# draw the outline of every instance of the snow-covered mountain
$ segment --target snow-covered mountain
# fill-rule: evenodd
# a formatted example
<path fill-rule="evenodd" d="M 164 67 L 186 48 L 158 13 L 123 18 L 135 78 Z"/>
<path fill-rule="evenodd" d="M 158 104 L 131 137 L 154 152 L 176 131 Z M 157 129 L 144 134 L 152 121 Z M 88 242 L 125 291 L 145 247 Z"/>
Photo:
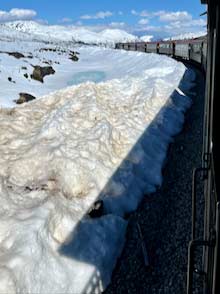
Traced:
<path fill-rule="evenodd" d="M 141 37 L 140 36 L 141 41 L 148 42 L 152 41 L 153 37 L 152 35 L 145 35 Z"/>
<path fill-rule="evenodd" d="M 198 31 L 200 32 L 188 33 L 182 34 L 174 36 L 170 38 L 165 38 L 164 41 L 171 40 L 177 40 L 192 39 L 204 36 L 208 33 L 205 31 Z"/>
<path fill-rule="evenodd" d="M 5 33 L 7 37 L 10 33 L 14 37 L 15 32 L 19 32 L 18 37 L 21 32 L 23 38 L 25 39 L 42 41 L 57 42 L 61 41 L 64 42 L 80 42 L 88 44 L 94 44 L 101 45 L 99 44 L 108 45 L 114 44 L 117 42 L 131 42 L 139 39 L 135 36 L 130 34 L 122 30 L 116 29 L 107 29 L 97 33 L 82 27 L 71 26 L 49 25 L 45 25 L 32 21 L 17 21 L 5 23 L 0 25 L 0 37 L 4 36 Z"/>

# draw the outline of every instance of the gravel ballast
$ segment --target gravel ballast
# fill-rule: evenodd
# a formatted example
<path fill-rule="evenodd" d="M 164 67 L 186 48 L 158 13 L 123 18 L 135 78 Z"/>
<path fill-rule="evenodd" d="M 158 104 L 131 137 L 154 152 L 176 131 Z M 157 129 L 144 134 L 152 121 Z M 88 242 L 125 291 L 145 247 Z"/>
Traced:
<path fill-rule="evenodd" d="M 164 177 L 163 184 L 157 192 L 151 195 L 145 197 L 137 211 L 130 216 L 127 232 L 127 240 L 122 255 L 118 261 L 117 265 L 112 277 L 112 282 L 105 292 L 105 294 L 126 293 L 146 293 L 155 294 L 162 293 L 166 294 L 176 293 L 180 294 L 186 292 L 186 284 L 187 262 L 188 246 L 191 236 L 191 198 L 192 176 L 192 169 L 201 165 L 202 151 L 203 118 L 204 104 L 204 89 L 205 85 L 204 76 L 199 70 L 193 69 L 196 74 L 195 87 L 191 90 L 196 94 L 191 96 L 192 100 L 192 106 L 186 114 L 184 127 L 181 133 L 175 137 L 174 142 L 170 145 L 167 158 L 167 163 L 164 169 L 163 175 Z M 143 234 L 143 238 L 147 248 L 150 264 L 149 268 L 145 266 L 141 245 L 141 241 L 138 233 L 137 224 L 138 222 Z M 200 228 L 202 225 L 202 213 L 203 201 L 200 199 L 199 204 Z"/>

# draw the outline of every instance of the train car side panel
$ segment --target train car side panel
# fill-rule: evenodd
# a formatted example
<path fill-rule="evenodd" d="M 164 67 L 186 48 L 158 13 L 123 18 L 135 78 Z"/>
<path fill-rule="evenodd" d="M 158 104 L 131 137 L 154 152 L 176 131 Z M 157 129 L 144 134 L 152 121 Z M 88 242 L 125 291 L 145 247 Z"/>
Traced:
<path fill-rule="evenodd" d="M 189 44 L 187 43 L 175 43 L 175 55 L 176 57 L 180 57 L 188 60 L 190 59 L 189 52 L 190 54 L 189 49 L 190 51 Z"/>

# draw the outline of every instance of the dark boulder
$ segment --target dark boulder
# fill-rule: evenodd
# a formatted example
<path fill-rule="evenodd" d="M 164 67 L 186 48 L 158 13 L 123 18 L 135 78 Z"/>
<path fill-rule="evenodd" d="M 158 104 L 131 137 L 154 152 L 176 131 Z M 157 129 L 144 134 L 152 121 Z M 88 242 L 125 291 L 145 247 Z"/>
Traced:
<path fill-rule="evenodd" d="M 34 68 L 32 75 L 31 73 L 31 78 L 35 80 L 39 81 L 43 83 L 44 82 L 43 79 L 45 76 L 50 75 L 55 73 L 55 70 L 50 66 L 40 67 L 42 66 L 33 66 Z"/>
<path fill-rule="evenodd" d="M 14 83 L 16 82 L 14 81 L 13 81 L 11 77 L 8 77 L 8 81 Z"/>
<path fill-rule="evenodd" d="M 69 59 L 75 62 L 77 62 L 79 60 L 78 55 L 77 57 L 78 52 L 70 51 L 69 58 Z"/>
<path fill-rule="evenodd" d="M 27 93 L 19 93 L 19 97 L 20 95 L 19 99 L 14 101 L 16 104 L 20 104 L 31 101 L 37 98 L 32 95 Z"/>
<path fill-rule="evenodd" d="M 17 52 L 7 52 L 9 56 L 12 56 L 18 59 L 26 57 L 21 53 Z"/>
<path fill-rule="evenodd" d="M 91 218 L 98 218 L 102 216 L 104 212 L 104 204 L 102 200 L 99 200 L 95 202 L 89 211 L 88 214 Z"/>

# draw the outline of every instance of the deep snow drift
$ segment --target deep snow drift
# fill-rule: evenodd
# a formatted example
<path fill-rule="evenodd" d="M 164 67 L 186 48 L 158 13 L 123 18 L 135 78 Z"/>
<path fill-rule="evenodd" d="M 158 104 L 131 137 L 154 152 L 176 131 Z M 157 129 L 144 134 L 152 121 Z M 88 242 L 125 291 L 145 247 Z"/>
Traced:
<path fill-rule="evenodd" d="M 86 48 L 79 51 L 87 60 L 87 66 L 82 62 L 80 71 L 99 71 L 105 73 L 105 81 L 100 83 L 87 82 L 61 90 L 16 108 L 0 109 L 0 167 L 0 293 L 99 293 L 108 285 L 117 258 L 121 251 L 125 237 L 126 221 L 122 218 L 124 214 L 136 209 L 144 194 L 153 192 L 162 181 L 161 171 L 168 145 L 176 133 L 180 131 L 184 120 L 184 112 L 190 105 L 190 100 L 178 87 L 182 79 L 181 89 L 185 91 L 191 87 L 191 75 L 182 64 L 164 56 L 143 53 Z M 90 207 L 98 198 L 103 199 L 105 215 L 97 219 L 92 219 L 85 215 Z"/>

